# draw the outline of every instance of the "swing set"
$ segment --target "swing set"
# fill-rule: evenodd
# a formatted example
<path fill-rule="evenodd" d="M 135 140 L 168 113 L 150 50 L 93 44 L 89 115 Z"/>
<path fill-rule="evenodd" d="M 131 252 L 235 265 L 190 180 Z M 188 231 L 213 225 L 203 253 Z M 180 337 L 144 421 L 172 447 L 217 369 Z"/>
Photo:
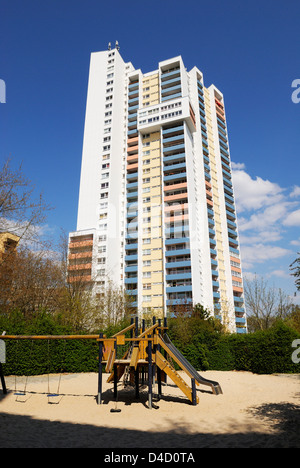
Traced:
<path fill-rule="evenodd" d="M 113 393 L 116 407 L 110 412 L 121 412 L 117 409 L 118 395 L 118 383 L 122 378 L 124 386 L 129 385 L 135 387 L 135 398 L 140 399 L 140 388 L 146 385 L 148 389 L 148 408 L 152 410 L 154 398 L 153 389 L 157 383 L 157 393 L 156 398 L 160 399 L 162 395 L 162 383 L 167 383 L 167 377 L 169 377 L 194 406 L 199 402 L 195 386 L 204 385 L 210 387 L 214 395 L 222 394 L 222 390 L 218 382 L 207 379 L 201 376 L 193 366 L 189 363 L 181 352 L 172 343 L 167 333 L 167 320 L 157 320 L 153 317 L 151 326 L 145 328 L 145 319 L 140 325 L 138 317 L 131 319 L 130 325 L 109 338 L 100 333 L 99 335 L 39 335 L 35 336 L 13 335 L 4 335 L 0 337 L 6 340 L 31 340 L 31 354 L 34 340 L 48 340 L 48 403 L 53 403 L 53 399 L 60 396 L 61 372 L 59 377 L 57 391 L 53 393 L 50 390 L 50 354 L 49 344 L 51 340 L 68 340 L 85 339 L 97 341 L 99 349 L 98 376 L 98 384 L 97 405 L 102 404 L 103 393 L 102 388 L 103 369 L 105 365 L 105 372 L 109 374 L 107 382 L 113 382 Z M 28 375 L 25 380 L 24 391 L 19 391 L 15 382 L 15 394 L 17 398 L 26 395 L 28 379 Z M 0 364 L 0 374 L 4 394 L 6 390 L 4 375 Z M 190 386 L 178 371 L 178 367 L 190 381 Z"/>
<path fill-rule="evenodd" d="M 60 393 L 60 388 L 64 361 L 62 358 L 61 369 L 59 375 L 57 387 L 56 391 L 51 391 L 50 371 L 51 367 L 51 357 L 50 342 L 56 340 L 64 340 L 63 353 L 64 358 L 66 351 L 66 344 L 67 340 L 84 339 L 91 339 L 96 340 L 100 335 L 22 335 L 8 335 L 4 334 L 1 336 L 0 345 L 3 339 L 6 340 L 17 340 L 17 357 L 19 354 L 19 345 L 20 341 L 25 340 L 31 341 L 29 356 L 30 361 L 32 357 L 33 343 L 38 340 L 47 340 L 48 344 L 47 345 L 47 390 L 46 394 L 49 404 L 58 404 L 63 396 Z M 21 390 L 17 380 L 17 375 L 14 376 L 14 394 L 16 397 L 16 401 L 24 403 L 29 399 L 25 397 L 28 395 L 27 387 L 28 385 L 29 375 L 25 376 L 24 386 Z M 2 365 L 2 363 L 5 363 L 5 360 L 0 361 L 0 374 L 3 391 L 3 394 L 7 394 L 7 390 Z M 3 341 L 4 347 L 5 349 L 5 342 Z M 59 400 L 56 399 L 61 396 Z"/>

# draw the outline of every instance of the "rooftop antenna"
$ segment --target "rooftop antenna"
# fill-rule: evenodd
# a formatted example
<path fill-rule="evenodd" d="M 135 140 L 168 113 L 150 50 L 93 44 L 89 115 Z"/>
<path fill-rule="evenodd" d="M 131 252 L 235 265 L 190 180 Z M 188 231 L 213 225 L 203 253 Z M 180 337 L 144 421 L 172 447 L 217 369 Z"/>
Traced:
<path fill-rule="evenodd" d="M 109 41 L 108 46 L 108 50 L 111 50 L 111 43 Z"/>
<path fill-rule="evenodd" d="M 120 47 L 118 41 L 116 41 L 115 46 L 118 52 L 120 49 Z"/>

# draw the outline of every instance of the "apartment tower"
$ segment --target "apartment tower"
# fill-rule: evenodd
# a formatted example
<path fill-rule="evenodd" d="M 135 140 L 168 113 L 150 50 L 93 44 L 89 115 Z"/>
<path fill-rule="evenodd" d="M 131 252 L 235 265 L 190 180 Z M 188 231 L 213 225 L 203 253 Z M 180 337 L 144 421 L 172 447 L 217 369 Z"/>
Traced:
<path fill-rule="evenodd" d="M 213 85 L 205 87 L 202 73 L 196 66 L 187 72 L 181 56 L 160 62 L 156 70 L 145 73 L 122 60 L 117 43 L 115 48 L 91 54 L 84 135 L 78 211 L 77 230 L 69 234 L 69 281 L 84 281 L 93 286 L 96 295 L 111 280 L 123 286 L 133 296 L 133 305 L 139 313 L 150 311 L 167 314 L 167 310 L 179 305 L 189 306 L 200 303 L 223 321 L 232 332 L 246 333 L 246 317 L 244 303 L 242 273 L 227 129 L 223 94 Z"/>

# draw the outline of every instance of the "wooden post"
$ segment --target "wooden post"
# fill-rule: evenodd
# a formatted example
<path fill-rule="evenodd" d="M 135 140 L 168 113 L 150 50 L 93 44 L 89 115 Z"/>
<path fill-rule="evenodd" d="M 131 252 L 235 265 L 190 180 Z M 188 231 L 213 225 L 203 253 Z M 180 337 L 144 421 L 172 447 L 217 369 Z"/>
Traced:
<path fill-rule="evenodd" d="M 7 394 L 7 391 L 4 375 L 1 361 L 0 363 L 0 376 L 2 385 L 3 393 L 3 394 Z"/>
<path fill-rule="evenodd" d="M 98 373 L 98 389 L 97 404 L 99 405 L 101 404 L 102 392 L 102 367 L 103 347 L 103 341 L 99 341 L 99 354 Z M 99 336 L 100 339 L 103 338 L 103 333 L 100 333 Z"/>
<path fill-rule="evenodd" d="M 118 394 L 117 385 L 118 381 L 118 377 L 117 366 L 115 363 L 113 368 L 114 370 L 114 397 L 117 401 Z"/>
<path fill-rule="evenodd" d="M 150 340 L 148 342 L 148 393 L 149 409 L 152 409 L 152 344 Z M 148 338 L 151 338 L 151 335 L 148 335 Z"/>

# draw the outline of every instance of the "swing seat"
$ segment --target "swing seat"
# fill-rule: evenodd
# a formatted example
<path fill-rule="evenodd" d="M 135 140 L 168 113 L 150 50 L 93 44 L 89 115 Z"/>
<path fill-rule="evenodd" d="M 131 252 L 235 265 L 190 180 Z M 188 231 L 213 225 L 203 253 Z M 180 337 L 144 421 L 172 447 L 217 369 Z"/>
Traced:
<path fill-rule="evenodd" d="M 51 394 L 47 394 L 47 397 L 57 397 L 60 395 L 58 394 L 53 393 Z"/>
<path fill-rule="evenodd" d="M 15 392 L 14 395 L 17 396 L 24 396 L 27 394 L 24 392 Z"/>

